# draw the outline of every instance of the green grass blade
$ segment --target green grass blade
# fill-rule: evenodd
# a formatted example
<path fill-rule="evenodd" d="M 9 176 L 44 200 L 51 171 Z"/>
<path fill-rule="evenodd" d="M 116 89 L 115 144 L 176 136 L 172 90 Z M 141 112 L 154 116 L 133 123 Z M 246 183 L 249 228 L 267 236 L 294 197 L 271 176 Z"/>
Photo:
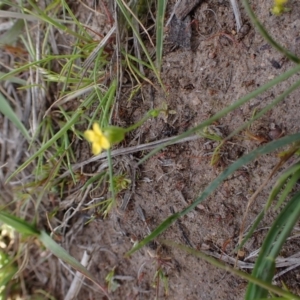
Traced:
<path fill-rule="evenodd" d="M 0 73 L 0 81 L 7 80 L 13 76 L 18 74 L 29 69 L 31 67 L 38 66 L 45 63 L 49 63 L 53 60 L 54 61 L 57 59 L 69 59 L 70 57 L 70 55 L 48 55 L 47 57 L 40 60 L 29 63 L 21 66 L 21 67 L 14 69 L 11 71 L 7 73 Z M 82 57 L 84 56 L 79 56 L 79 58 Z"/>
<path fill-rule="evenodd" d="M 111 150 L 109 148 L 107 152 L 107 157 L 109 169 L 109 177 L 110 187 L 111 197 L 114 204 L 116 203 L 115 192 L 115 188 L 113 182 L 113 166 L 111 154 Z"/>
<path fill-rule="evenodd" d="M 176 213 L 172 215 L 165 220 L 155 229 L 145 238 L 137 244 L 129 251 L 124 255 L 127 257 L 129 256 L 147 244 L 155 238 L 162 233 L 176 221 L 180 216 L 180 214 L 178 213 Z"/>
<path fill-rule="evenodd" d="M 164 22 L 165 12 L 167 1 L 165 0 L 158 0 L 157 3 L 157 7 L 156 28 L 156 66 L 158 70 L 159 73 L 161 69 L 162 59 L 163 48 L 164 30 Z"/>
<path fill-rule="evenodd" d="M 265 212 L 265 210 L 263 209 L 256 218 L 253 224 L 249 230 L 245 237 L 242 241 L 240 245 L 237 246 L 235 250 L 237 251 L 237 250 L 242 248 L 250 237 L 251 237 L 257 227 L 262 219 L 263 219 Z"/>
<path fill-rule="evenodd" d="M 21 132 L 28 141 L 30 140 L 30 137 L 26 129 L 22 123 L 19 118 L 14 112 L 13 110 L 8 103 L 8 102 L 0 92 L 0 112 L 8 118 Z"/>
<path fill-rule="evenodd" d="M 265 210 L 267 210 L 268 209 L 275 198 L 279 193 L 282 188 L 287 181 L 289 177 L 293 174 L 299 169 L 300 165 L 298 164 L 292 166 L 288 169 L 279 177 L 272 190 L 267 201 L 267 203 L 265 206 Z"/>
<path fill-rule="evenodd" d="M 22 79 L 17 77 L 12 76 L 8 78 L 5 79 L 8 81 L 12 83 L 14 83 L 25 86 L 26 84 L 27 86 L 27 82 L 26 81 Z M 4 76 L 8 73 L 1 72 L 0 70 L 0 79 L 3 75 Z"/>
<path fill-rule="evenodd" d="M 225 140 L 229 140 L 230 139 L 239 132 L 249 126 L 256 120 L 263 116 L 264 115 L 270 110 L 274 107 L 280 102 L 284 100 L 288 95 L 300 87 L 300 81 L 296 81 L 295 83 L 288 88 L 280 95 L 274 99 L 271 103 L 267 105 L 253 116 L 250 120 L 246 122 L 242 125 L 240 126 L 226 137 Z"/>
<path fill-rule="evenodd" d="M 231 165 L 213 181 L 193 203 L 179 213 L 171 216 L 164 221 L 150 234 L 144 239 L 133 247 L 126 255 L 130 255 L 141 248 L 146 244 L 155 238 L 169 227 L 174 222 L 180 217 L 185 215 L 192 210 L 203 201 L 214 191 L 215 191 L 222 182 L 224 180 L 234 172 L 242 166 L 247 164 L 255 159 L 259 156 L 265 154 L 273 152 L 279 148 L 300 140 L 300 133 L 297 134 L 286 136 L 278 140 L 269 143 L 257 149 L 242 157 L 236 161 Z"/>
<path fill-rule="evenodd" d="M 38 150 L 26 161 L 20 166 L 19 166 L 17 170 L 11 174 L 7 180 L 7 182 L 19 172 L 25 168 L 51 146 L 69 130 L 79 119 L 85 110 L 87 108 L 88 108 L 93 101 L 93 98 L 91 97 L 81 104 L 70 118 L 66 124 L 54 135 L 46 142 L 42 145 L 42 147 Z"/>
<path fill-rule="evenodd" d="M 273 152 L 274 151 L 281 147 L 283 147 L 292 143 L 300 140 L 300 133 L 299 133 L 288 136 L 286 136 L 278 140 L 269 143 L 257 149 L 242 157 L 236 161 L 231 165 L 219 176 L 203 191 L 202 195 L 198 198 L 189 206 L 180 213 L 181 216 L 185 215 L 193 209 L 213 192 L 220 184 L 224 180 L 230 175 L 242 166 L 247 164 L 257 158 L 258 156 Z"/>
<path fill-rule="evenodd" d="M 37 13 L 35 13 L 28 9 L 24 9 L 25 11 L 38 18 L 42 21 L 46 22 L 61 30 L 62 30 L 71 35 L 78 38 L 78 39 L 86 42 L 90 42 L 93 40 L 89 37 L 88 37 L 81 35 L 75 31 L 72 30 L 65 25 L 62 24 L 50 17 L 33 2 L 34 1 L 29 0 L 30 5 L 35 9 Z"/>
<path fill-rule="evenodd" d="M 150 64 L 152 69 L 156 76 L 161 86 L 164 88 L 164 86 L 162 82 L 159 74 L 158 71 L 153 63 L 153 62 L 141 38 L 139 33 L 133 23 L 131 19 L 130 15 L 128 11 L 121 0 L 116 0 L 116 2 L 121 11 L 125 18 L 127 22 L 131 28 L 133 32 L 140 44 Z"/>
<path fill-rule="evenodd" d="M 8 181 L 13 177 L 19 172 L 25 168 L 39 156 L 45 151 L 52 145 L 54 144 L 54 142 L 63 136 L 78 120 L 79 116 L 83 113 L 83 111 L 80 107 L 72 116 L 67 124 L 62 128 L 51 138 L 38 150 L 14 172 L 11 174 L 7 180 Z"/>
<path fill-rule="evenodd" d="M 9 214 L 3 211 L 0 211 L 0 221 L 10 226 L 22 234 L 27 235 L 32 235 L 36 236 L 40 234 L 40 233 L 34 226 L 23 220 L 19 218 Z"/>
<path fill-rule="evenodd" d="M 246 236 L 236 250 L 242 248 L 247 241 L 252 235 L 254 231 L 264 216 L 264 213 L 267 211 L 275 197 L 279 194 L 279 192 L 284 184 L 286 183 L 287 179 L 299 169 L 299 164 L 295 164 L 297 165 L 294 165 L 290 168 L 283 174 L 280 177 L 276 183 L 275 186 L 271 192 L 267 202 L 264 208 L 256 218 L 253 224 L 249 230 Z M 285 194 L 285 196 L 281 196 L 275 208 L 275 209 L 279 209 L 278 208 L 286 198 L 287 194 Z M 295 186 L 291 183 L 291 187 Z M 292 189 L 287 190 L 290 192 L 291 190 Z"/>
<path fill-rule="evenodd" d="M 126 56 L 131 60 L 137 62 L 139 64 L 141 64 L 150 69 L 151 69 L 151 65 L 150 65 L 144 61 L 139 59 L 136 57 L 127 53 L 123 50 L 121 53 L 125 56 Z"/>
<path fill-rule="evenodd" d="M 21 33 L 23 32 L 24 28 L 24 20 L 20 19 L 15 22 L 15 23 L 5 34 L 1 35 L 0 41 L 0 45 L 4 45 L 6 44 L 10 45 L 14 43 L 18 38 Z"/>
<path fill-rule="evenodd" d="M 271 283 L 275 270 L 275 260 L 279 253 L 283 245 L 299 218 L 300 212 L 300 192 L 298 192 L 288 203 L 273 223 L 271 228 L 268 233 L 261 248 L 260 253 L 256 261 L 255 266 L 253 270 L 252 275 L 256 278 L 267 283 Z M 250 300 L 259 299 L 268 295 L 268 290 L 257 285 L 252 283 L 251 282 L 248 286 L 245 298 L 246 300 Z"/>
<path fill-rule="evenodd" d="M 275 210 L 277 210 L 287 198 L 288 195 L 292 190 L 298 181 L 300 177 L 300 171 L 298 168 L 298 171 L 290 178 L 280 196 L 276 205 Z M 299 169 L 299 166 L 298 167 Z"/>

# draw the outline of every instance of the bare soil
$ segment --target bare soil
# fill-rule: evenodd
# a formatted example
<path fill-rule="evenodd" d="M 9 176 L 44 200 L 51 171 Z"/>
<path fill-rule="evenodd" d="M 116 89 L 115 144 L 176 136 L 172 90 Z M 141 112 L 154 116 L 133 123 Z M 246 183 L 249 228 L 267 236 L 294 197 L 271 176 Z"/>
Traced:
<path fill-rule="evenodd" d="M 218 166 L 211 167 L 210 159 L 216 143 L 203 139 L 169 147 L 147 161 L 139 168 L 135 191 L 124 214 L 115 214 L 104 220 L 98 220 L 84 227 L 77 237 L 71 252 L 80 260 L 83 250 L 79 245 L 99 250 L 93 252 L 90 270 L 102 281 L 109 270 L 115 268 L 115 275 L 132 276 L 118 281 L 120 286 L 112 295 L 113 299 L 154 299 L 157 292 L 159 298 L 180 299 L 242 299 L 245 291 L 246 282 L 214 267 L 203 261 L 176 249 L 171 249 L 156 242 L 133 254 L 129 260 L 122 257 L 133 246 L 133 242 L 143 238 L 173 212 L 181 210 L 193 201 L 210 182 L 229 164 L 244 154 L 248 153 L 262 143 L 299 130 L 300 110 L 296 92 L 251 126 L 250 130 L 255 138 L 250 138 L 243 133 L 233 138 L 222 150 L 222 156 Z M 158 84 L 154 87 L 145 85 L 141 93 L 128 103 L 125 96 L 119 103 L 123 115 L 130 116 L 121 120 L 128 125 L 140 119 L 149 109 L 167 104 L 168 110 L 177 112 L 166 117 L 148 121 L 127 140 L 138 136 L 138 143 L 144 143 L 179 134 L 201 122 L 238 99 L 292 67 L 291 63 L 266 43 L 250 24 L 245 13 L 241 9 L 244 26 L 239 35 L 234 35 L 235 25 L 234 18 L 229 1 L 211 1 L 201 3 L 191 14 L 191 43 L 185 48 L 176 45 L 171 37 L 167 38 L 162 70 L 162 80 L 168 88 L 168 97 L 161 91 Z M 195 210 L 174 224 L 163 234 L 163 238 L 173 240 L 217 256 L 223 253 L 235 258 L 233 251 L 236 245 L 243 216 L 248 200 L 268 175 L 278 161 L 276 153 L 256 158 L 253 163 L 244 167 L 223 183 L 217 191 Z M 273 36 L 284 46 L 299 54 L 300 9 L 291 0 L 292 12 L 277 18 L 270 14 L 271 1 L 264 2 L 252 1 L 252 7 Z M 221 119 L 215 126 L 222 135 L 226 136 L 253 116 L 254 112 L 263 108 L 292 83 L 293 78 L 254 99 L 241 108 Z M 275 215 L 271 213 L 263 220 L 260 228 L 246 244 L 242 260 L 259 247 Z M 250 225 L 265 203 L 270 189 L 269 184 L 260 195 L 247 216 L 246 227 Z M 159 265 L 168 277 L 169 289 L 167 297 L 161 281 L 159 288 L 154 288 L 154 276 Z M 299 285 L 293 272 L 281 278 L 295 292 L 299 292 Z M 293 240 L 294 253 L 298 250 L 299 240 Z M 87 288 L 83 288 L 80 299 L 88 292 L 94 294 Z M 140 158 L 142 154 L 130 155 L 131 161 Z M 169 3 L 167 13 L 171 13 L 174 3 Z M 139 215 L 143 211 L 144 219 Z M 291 249 L 291 245 L 287 245 L 286 249 Z M 155 83 L 155 78 L 148 75 Z"/>
<path fill-rule="evenodd" d="M 123 170 L 135 183 L 135 190 L 125 211 L 119 209 L 126 193 L 118 195 L 118 207 L 107 219 L 98 218 L 84 227 L 84 214 L 76 214 L 71 236 L 67 234 L 62 244 L 73 256 L 80 260 L 85 250 L 92 256 L 88 268 L 102 283 L 109 272 L 114 268 L 118 287 L 111 295 L 111 299 L 155 299 L 156 294 L 161 299 L 243 299 L 247 283 L 238 278 L 180 250 L 164 246 L 157 240 L 125 259 L 124 254 L 133 247 L 133 243 L 142 239 L 170 215 L 183 209 L 195 199 L 213 179 L 235 160 L 265 142 L 299 131 L 300 105 L 296 91 L 250 127 L 251 137 L 243 132 L 233 138 L 222 148 L 221 158 L 216 166 L 211 166 L 210 160 L 217 143 L 204 138 L 168 147 L 149 159 L 133 173 L 135 162 L 146 153 L 137 153 L 116 159 L 116 169 Z M 128 102 L 128 89 L 123 87 L 124 97 L 119 100 L 119 124 L 127 126 L 139 120 L 150 109 L 167 104 L 168 110 L 177 113 L 149 120 L 134 132 L 128 135 L 123 147 L 137 145 L 177 135 L 202 122 L 220 110 L 292 67 L 293 63 L 288 61 L 268 44 L 253 27 L 242 8 L 241 13 L 244 26 L 241 34 L 235 34 L 236 27 L 230 2 L 222 0 L 202 1 L 190 14 L 192 22 L 190 26 L 191 42 L 186 48 L 175 45 L 171 37 L 167 35 L 162 70 L 162 81 L 169 90 L 166 97 L 152 73 L 147 75 L 156 85 L 145 84 L 140 93 Z M 178 242 L 222 259 L 227 255 L 235 260 L 234 248 L 237 244 L 243 215 L 249 199 L 265 179 L 278 161 L 276 153 L 264 156 L 243 167 L 221 185 L 208 199 L 162 234 L 161 238 Z M 252 0 L 251 4 L 259 18 L 277 41 L 300 56 L 300 8 L 296 0 L 288 2 L 292 11 L 277 18 L 270 14 L 271 1 L 260 1 Z M 224 137 L 248 120 L 294 82 L 292 78 L 254 99 L 215 123 L 213 128 Z M 243 248 L 244 254 L 238 260 L 243 261 L 251 253 L 259 248 L 276 214 L 271 212 L 265 218 L 256 232 Z M 59 267 L 64 280 L 49 281 L 47 290 L 55 294 L 58 299 L 63 299 L 72 277 L 66 269 Z M 263 208 L 274 179 L 259 195 L 247 216 L 246 229 Z M 280 279 L 294 292 L 300 294 L 299 278 L 296 271 L 292 271 L 274 281 L 280 285 Z M 90 282 L 86 281 L 76 299 L 102 299 L 101 293 Z M 291 239 L 285 248 L 281 256 L 290 256 L 299 251 L 300 239 Z M 168 279 L 168 296 L 161 281 L 155 288 L 155 273 L 160 267 Z M 102 33 L 108 25 L 98 25 L 95 19 L 92 27 Z M 84 161 L 90 154 L 87 148 L 77 160 Z M 171 14 L 175 1 L 168 1 L 167 16 Z M 99 166 L 95 163 L 86 167 L 85 171 L 95 171 Z M 87 14 L 86 8 L 80 5 L 80 16 Z M 249 266 L 255 260 L 248 260 Z"/>

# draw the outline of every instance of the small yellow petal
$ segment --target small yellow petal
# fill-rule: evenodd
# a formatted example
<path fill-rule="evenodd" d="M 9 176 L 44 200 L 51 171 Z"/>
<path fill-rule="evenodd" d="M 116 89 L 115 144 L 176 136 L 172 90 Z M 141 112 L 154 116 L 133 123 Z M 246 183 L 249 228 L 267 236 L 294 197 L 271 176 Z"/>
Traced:
<path fill-rule="evenodd" d="M 93 143 L 92 146 L 92 153 L 95 155 L 97 155 L 101 153 L 102 149 L 100 144 L 98 143 Z"/>
<path fill-rule="evenodd" d="M 96 135 L 102 136 L 103 134 L 98 123 L 94 123 L 93 126 L 93 130 Z"/>
<path fill-rule="evenodd" d="M 276 0 L 274 1 L 275 5 L 276 6 L 281 6 L 287 3 L 288 0 Z"/>
<path fill-rule="evenodd" d="M 94 142 L 96 137 L 94 131 L 92 130 L 86 130 L 84 133 L 84 137 L 90 142 Z"/>
<path fill-rule="evenodd" d="M 107 149 L 111 148 L 110 147 L 110 144 L 108 140 L 105 136 L 102 136 L 101 143 L 102 148 Z"/>

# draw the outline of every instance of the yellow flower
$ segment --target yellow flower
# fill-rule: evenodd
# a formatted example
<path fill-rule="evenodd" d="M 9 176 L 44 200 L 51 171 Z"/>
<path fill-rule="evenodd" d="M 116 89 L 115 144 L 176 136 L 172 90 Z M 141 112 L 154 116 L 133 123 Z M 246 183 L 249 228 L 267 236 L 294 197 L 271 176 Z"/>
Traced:
<path fill-rule="evenodd" d="M 287 0 L 274 0 L 275 7 L 276 6 L 280 6 L 281 4 L 281 6 L 287 3 L 289 1 Z"/>
<path fill-rule="evenodd" d="M 274 15 L 279 15 L 290 10 L 291 9 L 289 9 L 284 6 L 288 1 L 289 0 L 274 0 L 274 5 L 272 9 L 271 10 Z"/>
<path fill-rule="evenodd" d="M 92 143 L 92 153 L 95 155 L 99 154 L 104 149 L 109 149 L 110 147 L 110 143 L 106 136 L 103 133 L 98 123 L 94 123 L 93 126 L 93 130 L 87 130 L 84 132 L 84 136 L 88 141 Z"/>

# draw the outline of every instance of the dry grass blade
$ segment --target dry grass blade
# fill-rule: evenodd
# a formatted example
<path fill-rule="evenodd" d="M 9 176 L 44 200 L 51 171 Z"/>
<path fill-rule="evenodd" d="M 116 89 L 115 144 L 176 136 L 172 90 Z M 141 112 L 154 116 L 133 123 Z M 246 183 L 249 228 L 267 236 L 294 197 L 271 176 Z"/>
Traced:
<path fill-rule="evenodd" d="M 93 63 L 97 56 L 99 52 L 106 44 L 114 33 L 116 29 L 116 25 L 113 25 L 109 31 L 106 35 L 99 43 L 96 47 L 91 53 L 88 57 L 83 64 L 83 69 L 86 70 L 82 73 L 85 73 L 88 67 Z"/>
<path fill-rule="evenodd" d="M 76 299 L 77 296 L 81 288 L 83 281 L 83 275 L 79 272 L 77 271 L 72 282 L 67 294 L 65 297 L 65 300 L 69 300 Z M 80 263 L 85 267 L 87 267 L 88 264 L 90 259 L 90 255 L 86 252 L 85 250 Z"/>
<path fill-rule="evenodd" d="M 124 0 L 117 0 L 118 5 L 120 5 L 120 2 L 118 1 L 122 1 L 121 2 L 127 10 L 135 20 L 141 27 L 142 28 L 144 33 L 147 35 L 148 39 L 152 46 L 153 48 L 154 46 L 154 44 L 148 32 L 144 26 L 138 18 L 133 12 L 130 8 L 125 2 Z"/>
<path fill-rule="evenodd" d="M 8 18 L 8 17 L 16 19 L 21 19 L 31 21 L 36 21 L 40 20 L 36 17 L 28 14 L 19 13 L 15 12 L 7 11 L 0 10 L 0 17 L 4 18 Z"/>
<path fill-rule="evenodd" d="M 126 155 L 142 151 L 153 149 L 160 145 L 170 141 L 170 145 L 174 144 L 183 143 L 201 138 L 203 138 L 201 136 L 197 135 L 192 135 L 194 136 L 187 137 L 173 143 L 171 141 L 177 137 L 172 137 L 144 144 L 126 148 L 122 148 L 114 150 L 111 151 L 111 156 L 114 157 L 122 155 Z M 71 167 L 72 171 L 74 171 L 92 162 L 98 161 L 107 158 L 107 153 L 102 153 L 80 163 L 75 164 Z M 70 170 L 67 171 L 58 177 L 61 179 L 69 175 L 70 174 Z"/>
<path fill-rule="evenodd" d="M 238 5 L 237 0 L 230 0 L 234 14 L 236 22 L 237 31 L 238 33 L 242 26 L 242 24 L 240 12 Z"/>

